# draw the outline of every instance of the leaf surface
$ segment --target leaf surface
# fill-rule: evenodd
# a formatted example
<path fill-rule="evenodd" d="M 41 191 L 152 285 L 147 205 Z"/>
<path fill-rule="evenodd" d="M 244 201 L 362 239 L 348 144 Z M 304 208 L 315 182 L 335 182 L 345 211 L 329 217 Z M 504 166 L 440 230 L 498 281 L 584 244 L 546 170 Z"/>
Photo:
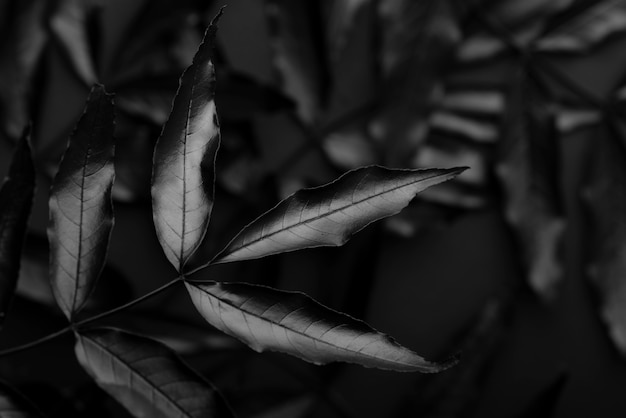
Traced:
<path fill-rule="evenodd" d="M 112 96 L 106 93 L 103 86 L 95 85 L 92 89 L 83 114 L 69 140 L 69 144 L 53 182 L 49 204 L 50 210 L 50 221 L 48 229 L 48 235 L 50 246 L 50 271 L 53 291 L 59 305 L 68 318 L 72 318 L 84 305 L 88 297 L 93 290 L 105 262 L 108 244 L 114 220 L 111 198 L 111 193 L 114 177 L 113 157 L 114 151 L 114 109 Z"/>
<path fill-rule="evenodd" d="M 584 52 L 606 40 L 610 37 L 626 31 L 626 0 L 605 0 L 596 2 L 587 2 L 570 18 L 552 27 L 534 44 L 538 50 L 549 52 Z"/>
<path fill-rule="evenodd" d="M 209 26 L 192 64 L 182 75 L 170 116 L 155 147 L 152 186 L 153 217 L 159 241 L 168 259 L 179 272 L 201 242 L 207 229 L 214 202 L 215 160 L 220 140 L 220 134 L 214 98 L 215 88 L 215 73 L 213 63 L 214 55 L 213 50 L 219 14 Z"/>
<path fill-rule="evenodd" d="M 378 166 L 371 166 L 350 171 L 333 182 L 323 186 L 298 191 L 246 226 L 215 258 L 215 263 L 220 263 L 253 259 L 275 254 L 306 248 L 343 245 L 350 237 L 372 222 L 396 214 L 412 200 L 416 194 L 429 187 L 450 179 L 462 172 L 465 168 L 414 170 L 388 169 Z"/>
<path fill-rule="evenodd" d="M 324 57 L 320 45 L 316 42 L 317 36 L 315 24 L 319 16 L 318 2 L 309 0 L 297 3 L 290 0 L 266 0 L 266 5 L 270 43 L 274 67 L 277 74 L 282 91 L 289 97 L 297 103 L 299 117 L 307 123 L 313 122 L 319 115 L 325 85 L 324 64 Z"/>
<path fill-rule="evenodd" d="M 134 417 L 167 418 L 220 418 L 233 416 L 228 406 L 212 385 L 188 366 L 171 350 L 162 344 L 147 338 L 110 328 L 101 328 L 78 333 L 75 350 L 78 360 L 85 370 L 93 377 L 97 384 L 125 407 Z"/>
<path fill-rule="evenodd" d="M 7 384 L 3 382 L 0 382 L 0 418 L 40 418 L 44 416 L 22 395 Z"/>
<path fill-rule="evenodd" d="M 337 361 L 356 363 L 364 366 L 399 371 L 439 372 L 455 364 L 455 359 L 439 364 L 428 361 L 361 321 L 322 305 L 303 293 L 283 291 L 264 286 L 242 283 L 185 283 L 194 304 L 203 317 L 212 325 L 226 333 L 239 339 L 258 352 L 267 350 L 284 352 L 315 364 L 324 364 Z"/>
<path fill-rule="evenodd" d="M 57 8 L 50 19 L 50 24 L 51 30 L 58 41 L 66 57 L 69 61 L 73 70 L 84 85 L 89 86 L 96 82 L 98 79 L 92 54 L 98 51 L 92 51 L 94 45 L 90 45 L 88 33 L 88 24 L 94 25 L 95 21 L 92 17 L 97 16 L 98 6 L 95 0 L 62 0 L 57 3 Z"/>
<path fill-rule="evenodd" d="M 591 282 L 597 293 L 599 301 L 600 315 L 607 327 L 610 337 L 622 356 L 626 353 L 626 282 L 624 278 L 626 274 L 626 224 L 623 217 L 626 212 L 626 169 L 623 164 L 626 153 L 625 149 L 626 127 L 622 121 L 614 121 L 609 125 L 603 123 L 598 131 L 600 140 L 589 149 L 592 157 L 590 167 L 584 186 L 583 200 L 590 216 L 591 242 L 587 267 Z"/>
<path fill-rule="evenodd" d="M 27 128 L 17 146 L 7 175 L 0 189 L 0 327 L 3 322 L 16 288 L 20 267 L 20 259 L 29 217 L 33 201 L 35 185 L 35 174 L 29 142 L 31 129 Z"/>
<path fill-rule="evenodd" d="M 516 232 L 522 249 L 522 256 L 527 272 L 530 286 L 541 296 L 548 299 L 554 296 L 562 275 L 562 269 L 558 254 L 561 241 L 565 226 L 565 220 L 561 213 L 561 195 L 559 185 L 559 158 L 556 116 L 538 90 L 537 86 L 529 81 L 524 71 L 520 71 L 514 82 L 509 99 L 508 113 L 505 120 L 504 139 L 501 144 L 501 155 L 496 171 L 505 191 L 506 201 L 506 217 Z"/>

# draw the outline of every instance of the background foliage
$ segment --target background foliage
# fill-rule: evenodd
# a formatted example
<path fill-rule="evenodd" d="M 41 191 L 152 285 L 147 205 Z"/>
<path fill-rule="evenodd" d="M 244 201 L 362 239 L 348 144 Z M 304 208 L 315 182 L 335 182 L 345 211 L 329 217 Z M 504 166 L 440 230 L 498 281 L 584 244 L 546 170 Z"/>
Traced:
<path fill-rule="evenodd" d="M 448 372 L 433 376 L 400 375 L 345 365 L 316 367 L 274 354 L 260 356 L 204 324 L 188 306 L 184 292 L 169 294 L 109 320 L 165 341 L 214 382 L 242 416 L 449 416 L 549 416 L 620 416 L 626 409 L 621 390 L 626 383 L 622 354 L 625 349 L 624 266 L 623 74 L 626 66 L 620 55 L 626 24 L 625 1 L 401 1 L 232 1 L 221 24 L 216 97 L 223 137 L 218 166 L 215 228 L 202 253 L 213 253 L 248 221 L 296 189 L 328 181 L 350 168 L 373 162 L 395 167 L 472 166 L 457 180 L 429 190 L 399 216 L 365 231 L 345 248 L 315 250 L 214 268 L 210 278 L 254 282 L 308 293 L 328 305 L 366 320 L 429 357 L 442 358 L 463 346 L 464 362 Z M 170 109 L 180 73 L 189 65 L 207 23 L 221 4 L 193 1 L 107 2 L 62 0 L 5 1 L 0 10 L 0 43 L 2 166 L 7 168 L 11 150 L 27 120 L 32 119 L 38 186 L 23 258 L 17 297 L 3 329 L 3 347 L 31 340 L 65 325 L 47 283 L 47 205 L 50 182 L 92 83 L 98 81 L 116 94 L 116 180 L 113 191 L 117 222 L 113 232 L 109 260 L 91 303 L 96 310 L 116 306 L 165 282 L 173 275 L 153 232 L 149 196 L 152 149 Z M 1 360 L 0 374 L 54 416 L 122 416 L 124 412 L 89 380 L 72 358 L 70 338 Z"/>

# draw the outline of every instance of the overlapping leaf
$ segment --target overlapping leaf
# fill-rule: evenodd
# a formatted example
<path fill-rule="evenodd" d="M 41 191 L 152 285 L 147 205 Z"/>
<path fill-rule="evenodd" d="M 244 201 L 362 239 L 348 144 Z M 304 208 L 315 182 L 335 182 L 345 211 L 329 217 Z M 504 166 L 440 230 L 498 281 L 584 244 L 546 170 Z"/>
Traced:
<path fill-rule="evenodd" d="M 562 274 L 561 264 L 558 255 L 561 239 L 565 226 L 565 220 L 560 213 L 560 194 L 558 186 L 559 151 L 555 116 L 539 94 L 535 85 L 527 81 L 526 74 L 521 71 L 519 75 L 514 78 L 507 118 L 504 123 L 504 133 L 505 139 L 501 144 L 501 158 L 497 168 L 497 172 L 506 194 L 506 214 L 508 220 L 516 231 L 523 251 L 523 257 L 531 287 L 540 295 L 546 298 L 553 297 Z"/>
<path fill-rule="evenodd" d="M 175 417 L 186 418 L 220 418 L 233 416 L 230 409 L 213 386 L 190 368 L 172 351 L 164 345 L 150 339 L 110 328 L 102 328 L 77 333 L 76 355 L 80 363 L 95 380 L 98 385 L 128 409 L 131 414 L 136 417 L 167 418 Z"/>
<path fill-rule="evenodd" d="M 185 283 L 194 304 L 203 317 L 214 326 L 226 333 L 238 338 L 257 351 L 269 350 L 284 352 L 316 364 L 324 364 L 337 361 L 356 363 L 364 366 L 399 371 L 439 372 L 455 364 L 455 359 L 442 363 L 434 363 L 426 360 L 412 351 L 402 346 L 389 337 L 375 330 L 365 323 L 321 305 L 303 293 L 283 291 L 267 287 L 243 283 Z"/>
<path fill-rule="evenodd" d="M 158 238 L 169 261 L 180 271 L 201 242 L 207 228 L 214 201 L 215 159 L 219 145 L 220 135 L 214 99 L 215 85 L 215 77 L 213 63 L 213 51 L 219 14 L 207 29 L 204 39 L 195 56 L 192 65 L 183 73 L 170 116 L 155 147 L 152 186 L 153 216 Z"/>
<path fill-rule="evenodd" d="M 107 247 L 113 224 L 113 212 L 111 198 L 111 192 L 114 176 L 113 160 L 114 146 L 114 111 L 112 97 L 106 93 L 103 86 L 95 85 L 91 92 L 84 112 L 70 138 L 69 144 L 54 180 L 49 203 L 50 209 L 50 223 L 48 229 L 52 286 L 54 294 L 60 307 L 68 318 L 72 318 L 84 305 L 89 295 L 93 290 L 105 262 Z"/>
<path fill-rule="evenodd" d="M 30 96 L 32 92 L 32 82 L 47 39 L 44 21 L 46 3 L 39 0 L 5 0 L 2 5 L 4 14 L 0 16 L 0 77 L 3 81 L 0 85 L 0 132 L 12 139 L 18 139 L 29 118 L 30 102 Z"/>
<path fill-rule="evenodd" d="M 29 128 L 24 133 L 16 148 L 8 175 L 5 179 L 0 189 L 0 327 L 3 322 L 15 291 L 20 269 L 20 258 L 34 195 L 35 181 L 35 174 L 29 142 L 30 134 Z"/>
<path fill-rule="evenodd" d="M 310 123 L 319 115 L 325 84 L 325 80 L 323 64 L 323 55 L 316 41 L 316 35 L 315 18 L 319 12 L 317 2 L 308 0 L 304 4 L 286 0 L 266 0 L 266 4 L 270 39 L 270 46 L 272 50 L 274 67 L 279 78 L 282 90 L 285 94 L 297 103 L 298 113 L 303 121 Z"/>
<path fill-rule="evenodd" d="M 26 399 L 23 396 L 8 385 L 0 381 L 0 418 L 41 418 L 43 415 Z"/>
<path fill-rule="evenodd" d="M 299 249 L 323 246 L 341 246 L 354 234 L 374 221 L 396 214 L 412 200 L 416 194 L 431 186 L 453 178 L 465 169 L 461 168 L 417 170 L 397 170 L 374 166 L 350 171 L 335 181 L 324 186 L 301 190 L 289 197 L 245 227 L 215 258 L 215 263 L 220 263 L 252 259 Z"/>
<path fill-rule="evenodd" d="M 548 29 L 539 40 L 535 41 L 535 48 L 541 51 L 554 52 L 584 52 L 613 36 L 626 32 L 626 1 L 622 0 L 583 1 L 571 18 L 561 21 L 557 20 L 554 26 Z"/>
<path fill-rule="evenodd" d="M 589 261 L 588 273 L 599 296 L 601 315 L 617 348 L 622 354 L 626 354 L 626 285 L 624 278 L 626 271 L 626 223 L 624 219 L 626 211 L 626 170 L 624 166 L 626 130 L 622 121 L 613 121 L 613 126 L 602 125 L 600 140 L 593 148 L 592 161 L 585 185 L 584 201 L 590 214 L 591 225 L 593 233 L 591 237 L 593 243 Z"/>

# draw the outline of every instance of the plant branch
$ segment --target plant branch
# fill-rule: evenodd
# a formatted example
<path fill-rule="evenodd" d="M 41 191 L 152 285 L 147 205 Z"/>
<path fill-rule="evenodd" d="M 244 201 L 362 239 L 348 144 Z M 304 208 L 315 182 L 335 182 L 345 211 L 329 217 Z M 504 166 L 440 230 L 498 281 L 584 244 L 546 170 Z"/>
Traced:
<path fill-rule="evenodd" d="M 69 332 L 74 328 L 71 326 L 67 326 L 67 327 L 33 341 L 24 344 L 0 351 L 0 357 L 6 356 L 32 348 L 52 340 Z"/>
<path fill-rule="evenodd" d="M 45 343 L 65 334 L 79 327 L 115 314 L 131 307 L 157 295 L 172 287 L 183 280 L 183 276 L 182 275 L 140 297 L 137 298 L 125 304 L 85 319 L 68 326 L 55 332 L 28 343 L 0 351 L 0 357 L 1 357 L 13 354 L 32 348 Z"/>
<path fill-rule="evenodd" d="M 182 281 L 182 276 L 179 276 L 163 285 L 138 298 L 131 301 L 125 304 L 104 312 L 77 322 L 75 325 L 75 327 L 85 326 L 84 325 L 104 318 L 115 314 L 119 312 L 127 309 L 131 307 L 155 296 L 167 290 Z"/>

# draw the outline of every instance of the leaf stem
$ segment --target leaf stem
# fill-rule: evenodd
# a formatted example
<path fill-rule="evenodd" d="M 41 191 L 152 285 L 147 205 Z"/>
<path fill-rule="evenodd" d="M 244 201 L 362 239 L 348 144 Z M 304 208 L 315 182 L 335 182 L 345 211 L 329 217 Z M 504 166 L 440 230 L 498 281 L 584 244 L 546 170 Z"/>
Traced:
<path fill-rule="evenodd" d="M 55 332 L 28 343 L 0 351 L 0 357 L 6 356 L 32 348 L 54 339 L 79 327 L 115 314 L 131 307 L 157 295 L 172 287 L 183 280 L 183 276 L 181 275 L 144 295 L 125 304 L 77 322 Z"/>
<path fill-rule="evenodd" d="M 119 312 L 127 309 L 131 307 L 157 295 L 172 287 L 178 283 L 182 281 L 183 276 L 179 276 L 163 285 L 151 291 L 144 295 L 125 304 L 104 312 L 77 322 L 74 327 L 79 327 L 115 314 Z"/>
<path fill-rule="evenodd" d="M 44 343 L 50 341 L 71 331 L 74 328 L 71 326 L 67 326 L 67 327 L 33 341 L 17 346 L 7 349 L 0 351 L 0 357 L 9 355 L 29 349 Z"/>

